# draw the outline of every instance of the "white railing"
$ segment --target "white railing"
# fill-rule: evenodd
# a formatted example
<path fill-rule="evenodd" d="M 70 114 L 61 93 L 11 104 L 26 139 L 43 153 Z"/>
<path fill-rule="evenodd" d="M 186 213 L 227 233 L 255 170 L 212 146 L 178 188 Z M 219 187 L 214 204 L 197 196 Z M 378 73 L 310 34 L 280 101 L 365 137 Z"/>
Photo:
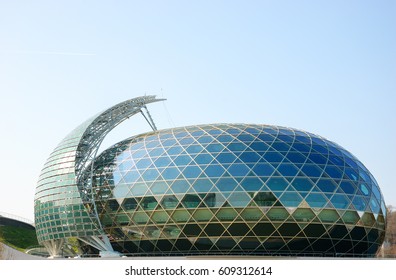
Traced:
<path fill-rule="evenodd" d="M 24 223 L 29 224 L 33 226 L 35 225 L 34 222 L 28 219 L 15 215 L 3 212 L 0 211 L 0 217 L 3 217 L 19 221 Z"/>

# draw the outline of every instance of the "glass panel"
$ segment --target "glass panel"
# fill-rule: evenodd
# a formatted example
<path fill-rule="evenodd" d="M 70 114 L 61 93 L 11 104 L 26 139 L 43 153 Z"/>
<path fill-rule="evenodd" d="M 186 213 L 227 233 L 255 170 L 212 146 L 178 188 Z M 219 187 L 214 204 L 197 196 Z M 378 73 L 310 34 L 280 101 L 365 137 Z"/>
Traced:
<path fill-rule="evenodd" d="M 167 167 L 162 174 L 162 177 L 166 180 L 171 180 L 175 179 L 180 175 L 180 171 L 176 168 L 172 167 Z"/>
<path fill-rule="evenodd" d="M 277 152 L 266 152 L 263 156 L 264 159 L 271 163 L 277 163 L 281 162 L 284 158 L 284 156 Z"/>
<path fill-rule="evenodd" d="M 343 175 L 342 171 L 336 167 L 334 166 L 329 166 L 331 165 L 327 166 L 325 170 L 328 175 L 332 178 L 341 179 Z"/>
<path fill-rule="evenodd" d="M 164 196 L 161 202 L 161 206 L 162 205 L 164 209 L 172 209 L 176 208 L 179 202 L 175 196 L 173 195 L 169 195 L 171 196 Z"/>
<path fill-rule="evenodd" d="M 234 192 L 229 196 L 227 200 L 231 206 L 236 207 L 244 207 L 248 205 L 250 201 L 250 197 L 244 192 Z"/>
<path fill-rule="evenodd" d="M 220 153 L 216 158 L 219 163 L 231 163 L 235 161 L 236 159 L 235 155 L 234 155 L 231 153 Z"/>
<path fill-rule="evenodd" d="M 159 157 L 155 162 L 155 166 L 158 167 L 164 167 L 168 166 L 171 162 L 171 160 L 167 157 Z"/>
<path fill-rule="evenodd" d="M 216 183 L 216 187 L 221 191 L 231 191 L 235 189 L 237 185 L 237 183 L 234 179 L 230 178 L 220 178 Z"/>
<path fill-rule="evenodd" d="M 250 170 L 245 164 L 232 164 L 228 169 L 227 171 L 233 176 L 235 177 L 246 176 Z"/>
<path fill-rule="evenodd" d="M 187 208 L 198 208 L 198 207 L 201 202 L 200 196 L 191 194 L 186 194 L 182 201 L 182 204 Z"/>
<path fill-rule="evenodd" d="M 309 177 L 320 177 L 322 173 L 322 170 L 318 167 L 316 165 L 306 164 L 304 166 L 303 164 L 302 171 Z"/>
<path fill-rule="evenodd" d="M 166 223 L 168 221 L 169 217 L 169 215 L 164 211 L 155 211 L 152 216 L 153 217 L 151 217 L 154 222 L 157 223 L 161 224 L 162 223 Z"/>
<path fill-rule="evenodd" d="M 289 215 L 289 213 L 283 208 L 272 208 L 267 212 L 267 216 L 270 220 L 275 221 L 283 221 L 287 219 Z"/>
<path fill-rule="evenodd" d="M 187 178 L 197 178 L 200 174 L 202 172 L 200 168 L 197 166 L 187 166 L 183 171 L 183 175 Z"/>
<path fill-rule="evenodd" d="M 217 212 L 216 217 L 221 221 L 232 221 L 237 217 L 237 213 L 234 209 L 230 208 L 222 208 Z"/>
<path fill-rule="evenodd" d="M 259 179 L 254 177 L 246 177 L 241 183 L 242 188 L 246 190 L 247 191 L 257 191 L 263 186 L 263 182 Z"/>
<path fill-rule="evenodd" d="M 331 198 L 331 202 L 335 208 L 340 209 L 347 209 L 349 205 L 350 202 L 349 201 L 345 195 L 340 195 L 336 194 Z"/>
<path fill-rule="evenodd" d="M 196 192 L 207 192 L 213 187 L 213 183 L 208 179 L 198 179 L 194 182 L 193 187 Z"/>
<path fill-rule="evenodd" d="M 191 216 L 189 212 L 186 210 L 177 210 L 172 214 L 172 218 L 177 222 L 184 222 L 188 221 Z"/>
<path fill-rule="evenodd" d="M 359 196 L 355 196 L 355 197 L 352 202 L 356 210 L 360 211 L 364 211 L 366 207 L 366 203 L 364 199 L 363 198 Z"/>
<path fill-rule="evenodd" d="M 293 180 L 292 185 L 297 191 L 310 191 L 312 189 L 313 185 L 313 184 L 309 179 L 303 178 L 297 178 Z"/>
<path fill-rule="evenodd" d="M 240 214 L 242 218 L 246 221 L 256 221 L 260 220 L 263 216 L 263 214 L 259 209 L 255 208 L 247 208 Z"/>
<path fill-rule="evenodd" d="M 147 197 L 143 198 L 140 204 L 143 209 L 148 210 L 154 210 L 158 203 L 154 197 Z"/>
<path fill-rule="evenodd" d="M 375 218 L 374 218 L 373 214 L 369 213 L 366 212 L 362 217 L 362 220 L 365 226 L 373 226 L 375 222 Z"/>
<path fill-rule="evenodd" d="M 298 171 L 298 170 L 294 165 L 290 164 L 283 164 L 283 163 L 279 165 L 277 169 L 283 176 L 293 176 L 297 175 Z"/>
<path fill-rule="evenodd" d="M 277 151 L 288 151 L 290 148 L 290 146 L 283 142 L 277 141 L 275 141 L 271 146 Z"/>
<path fill-rule="evenodd" d="M 358 179 L 358 174 L 353 170 L 349 168 L 347 168 L 346 167 L 345 172 L 348 176 L 351 179 L 355 181 L 359 180 Z"/>
<path fill-rule="evenodd" d="M 125 199 L 122 205 L 122 207 L 126 210 L 132 210 L 136 209 L 137 205 L 137 201 L 133 198 L 129 198 Z"/>
<path fill-rule="evenodd" d="M 151 190 L 153 194 L 164 194 L 168 188 L 168 186 L 165 182 L 161 181 L 155 181 L 151 187 Z"/>
<path fill-rule="evenodd" d="M 137 183 L 132 187 L 131 191 L 134 196 L 140 196 L 144 195 L 147 191 L 148 188 L 147 187 L 144 183 Z"/>
<path fill-rule="evenodd" d="M 318 215 L 319 219 L 323 222 L 329 222 L 334 223 L 340 218 L 336 211 L 335 210 L 331 210 L 325 209 L 326 210 L 322 210 L 322 212 Z"/>
<path fill-rule="evenodd" d="M 211 220 L 213 216 L 213 214 L 210 210 L 204 209 L 198 209 L 193 215 L 194 219 L 198 222 L 207 221 Z"/>
<path fill-rule="evenodd" d="M 177 157 L 174 161 L 174 163 L 178 166 L 184 166 L 190 164 L 192 159 L 191 158 L 190 156 L 185 155 L 181 155 Z"/>
<path fill-rule="evenodd" d="M 206 148 L 206 150 L 210 152 L 210 153 L 214 153 L 222 151 L 224 148 L 224 146 L 220 144 L 209 144 Z"/>
<path fill-rule="evenodd" d="M 360 184 L 360 187 L 359 187 L 362 192 L 365 196 L 368 196 L 369 195 L 369 191 L 365 184 Z"/>
<path fill-rule="evenodd" d="M 354 194 L 355 192 L 355 188 L 351 182 L 347 181 L 342 181 L 340 185 L 341 189 L 347 194 Z"/>
<path fill-rule="evenodd" d="M 310 209 L 306 208 L 300 208 L 295 211 L 294 211 L 292 215 L 296 221 L 303 222 L 308 222 L 314 219 L 315 218 L 315 214 Z"/>
<path fill-rule="evenodd" d="M 213 160 L 213 157 L 209 154 L 204 153 L 197 155 L 195 158 L 195 162 L 199 164 L 199 165 L 208 164 Z"/>
<path fill-rule="evenodd" d="M 317 184 L 318 187 L 324 192 L 333 192 L 336 188 L 336 187 L 335 183 L 331 180 L 324 179 L 320 179 Z"/>
<path fill-rule="evenodd" d="M 209 207 L 220 207 L 224 204 L 226 200 L 225 199 L 221 194 L 217 193 L 208 193 L 204 199 L 204 203 Z"/>
<path fill-rule="evenodd" d="M 225 170 L 222 166 L 218 165 L 209 165 L 204 171 L 207 176 L 211 178 L 216 177 L 221 177 Z"/>
<path fill-rule="evenodd" d="M 129 187 L 126 185 L 118 185 L 114 187 L 113 194 L 114 198 L 122 198 L 126 197 L 129 191 Z"/>
<path fill-rule="evenodd" d="M 284 206 L 287 207 L 296 207 L 301 203 L 302 199 L 296 192 L 285 192 L 279 199 Z"/>
<path fill-rule="evenodd" d="M 275 169 L 272 166 L 272 165 L 265 163 L 258 163 L 254 166 L 253 170 L 257 175 L 258 176 L 269 176 L 273 173 Z"/>
<path fill-rule="evenodd" d="M 306 159 L 306 157 L 301 154 L 297 152 L 290 152 L 285 156 L 291 161 L 289 162 L 298 163 L 304 163 Z"/>
<path fill-rule="evenodd" d="M 357 212 L 353 211 L 346 211 L 342 218 L 346 224 L 356 224 L 359 219 L 359 214 L 358 216 Z"/>
<path fill-rule="evenodd" d="M 177 180 L 172 184 L 171 189 L 172 189 L 174 193 L 186 193 L 188 189 L 190 186 L 187 181 L 183 180 Z"/>
<path fill-rule="evenodd" d="M 288 183 L 285 179 L 281 178 L 271 177 L 266 183 L 267 187 L 274 191 L 281 191 L 285 190 L 288 184 Z"/>
<path fill-rule="evenodd" d="M 380 208 L 379 205 L 375 199 L 376 198 L 371 198 L 370 202 L 370 206 L 374 214 L 375 213 L 379 213 Z"/>
<path fill-rule="evenodd" d="M 309 156 L 309 159 L 313 162 L 317 164 L 326 164 L 327 160 L 323 155 L 315 153 L 311 153 Z"/>
<path fill-rule="evenodd" d="M 259 152 L 263 152 L 268 150 L 269 146 L 266 144 L 262 142 L 256 141 L 251 144 L 250 145 L 249 147 L 253 150 Z"/>
<path fill-rule="evenodd" d="M 248 163 L 256 163 L 260 158 L 260 157 L 257 153 L 253 152 L 243 152 L 239 157 L 243 162 Z"/>
<path fill-rule="evenodd" d="M 258 206 L 271 206 L 275 203 L 277 199 L 276 198 L 273 194 L 272 192 L 259 192 L 254 196 L 254 200 Z"/>
<path fill-rule="evenodd" d="M 308 195 L 306 199 L 307 203 L 312 207 L 316 208 L 320 208 L 325 206 L 327 202 L 326 198 L 321 194 L 317 193 L 312 193 Z"/>
<path fill-rule="evenodd" d="M 132 219 L 135 223 L 140 224 L 146 224 L 148 222 L 149 218 L 147 214 L 143 212 L 136 212 L 133 217 Z"/>

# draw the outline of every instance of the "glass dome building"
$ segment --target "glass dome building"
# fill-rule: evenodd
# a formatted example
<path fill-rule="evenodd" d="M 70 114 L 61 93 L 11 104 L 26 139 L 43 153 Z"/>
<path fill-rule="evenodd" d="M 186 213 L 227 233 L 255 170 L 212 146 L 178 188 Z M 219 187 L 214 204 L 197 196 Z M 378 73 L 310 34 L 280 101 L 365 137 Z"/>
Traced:
<path fill-rule="evenodd" d="M 73 199 L 61 199 L 63 191 L 53 186 L 51 200 L 42 195 L 45 184 L 39 185 L 35 203 L 37 232 L 40 241 L 54 252 L 64 244 L 60 240 L 75 236 L 90 246 L 103 251 L 114 251 L 127 255 L 257 255 L 373 257 L 383 242 L 385 231 L 386 207 L 377 183 L 365 166 L 350 153 L 335 143 L 313 134 L 299 130 L 276 126 L 248 124 L 211 124 L 176 128 L 156 131 L 132 137 L 116 144 L 103 152 L 92 161 L 85 163 L 74 189 L 70 187 Z"/>

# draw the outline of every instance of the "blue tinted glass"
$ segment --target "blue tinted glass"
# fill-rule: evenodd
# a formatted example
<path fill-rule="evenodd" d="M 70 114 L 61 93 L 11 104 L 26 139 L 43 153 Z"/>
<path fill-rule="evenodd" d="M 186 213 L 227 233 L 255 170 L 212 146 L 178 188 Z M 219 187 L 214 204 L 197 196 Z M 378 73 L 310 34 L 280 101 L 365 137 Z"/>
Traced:
<path fill-rule="evenodd" d="M 159 145 L 160 142 L 158 140 L 156 141 L 150 141 L 147 137 L 146 140 L 146 148 L 153 148 Z"/>
<path fill-rule="evenodd" d="M 172 189 L 174 193 L 186 193 L 189 187 L 189 185 L 187 181 L 183 180 L 177 180 L 172 184 L 171 189 Z"/>
<path fill-rule="evenodd" d="M 179 146 L 174 146 L 176 147 L 172 147 L 168 149 L 167 148 L 167 153 L 170 155 L 178 155 L 184 150 Z"/>
<path fill-rule="evenodd" d="M 340 195 L 336 194 L 331 198 L 331 202 L 335 208 L 342 209 L 347 209 L 349 205 L 350 202 L 349 201 L 345 195 Z"/>
<path fill-rule="evenodd" d="M 301 191 L 309 191 L 313 187 L 313 183 L 309 180 L 305 178 L 297 178 L 293 180 L 292 185 L 296 190 L 300 192 Z"/>
<path fill-rule="evenodd" d="M 279 165 L 277 169 L 283 176 L 293 176 L 297 175 L 298 171 L 298 169 L 294 166 L 291 164 L 283 164 L 283 163 Z"/>
<path fill-rule="evenodd" d="M 272 165 L 265 163 L 259 163 L 254 166 L 253 171 L 259 176 L 270 176 L 274 171 L 275 170 L 272 166 Z"/>
<path fill-rule="evenodd" d="M 227 129 L 226 132 L 232 135 L 236 135 L 240 133 L 241 131 L 238 129 L 234 129 L 230 128 L 232 129 Z"/>
<path fill-rule="evenodd" d="M 179 139 L 179 143 L 183 146 L 188 145 L 194 142 L 194 139 L 189 137 L 188 138 L 184 138 L 180 140 Z"/>
<path fill-rule="evenodd" d="M 295 152 L 289 152 L 286 156 L 286 158 L 290 160 L 291 162 L 296 163 L 304 163 L 306 159 L 306 157 L 299 153 Z"/>
<path fill-rule="evenodd" d="M 168 166 L 171 162 L 171 160 L 167 157 L 160 157 L 154 162 L 156 167 L 164 167 Z"/>
<path fill-rule="evenodd" d="M 302 171 L 309 177 L 320 177 L 321 173 L 322 175 L 322 170 L 318 167 L 316 165 L 306 164 L 302 167 Z"/>
<path fill-rule="evenodd" d="M 296 142 L 292 144 L 292 147 L 296 150 L 302 153 L 306 153 L 310 152 L 311 148 L 311 147 L 305 144 L 297 142 Z"/>
<path fill-rule="evenodd" d="M 217 140 L 222 143 L 224 143 L 231 142 L 234 138 L 228 135 L 221 135 L 217 137 Z"/>
<path fill-rule="evenodd" d="M 200 174 L 202 172 L 200 168 L 197 166 L 187 166 L 183 171 L 183 175 L 187 178 L 197 178 Z"/>
<path fill-rule="evenodd" d="M 125 182 L 128 183 L 132 183 L 134 182 L 139 178 L 140 174 L 136 171 L 129 171 L 124 177 Z"/>
<path fill-rule="evenodd" d="M 222 152 L 224 153 L 220 153 L 216 158 L 219 163 L 231 163 L 235 161 L 236 159 L 236 158 L 232 153 L 228 153 Z"/>
<path fill-rule="evenodd" d="M 247 174 L 250 170 L 245 164 L 232 164 L 228 169 L 228 171 L 231 175 L 235 177 L 242 176 L 246 176 Z"/>
<path fill-rule="evenodd" d="M 129 187 L 126 185 L 118 185 L 114 188 L 113 193 L 114 198 L 121 198 L 126 197 L 129 191 Z"/>
<path fill-rule="evenodd" d="M 284 156 L 283 157 L 280 153 L 276 152 L 266 152 L 263 156 L 264 159 L 271 163 L 275 163 L 280 162 L 283 160 Z"/>
<path fill-rule="evenodd" d="M 306 136 L 308 135 L 301 136 L 299 135 L 295 137 L 296 140 L 302 142 L 302 143 L 311 144 L 311 138 L 309 137 Z"/>
<path fill-rule="evenodd" d="M 202 144 L 206 144 L 211 142 L 213 141 L 213 137 L 209 136 L 203 136 L 201 137 L 197 140 L 197 141 Z"/>
<path fill-rule="evenodd" d="M 231 143 L 227 145 L 227 148 L 232 152 L 236 152 L 245 150 L 248 147 L 244 144 L 240 143 Z"/>
<path fill-rule="evenodd" d="M 180 171 L 177 168 L 171 167 L 167 168 L 166 168 L 162 174 L 163 178 L 166 180 L 170 180 L 175 179 L 180 175 Z"/>
<path fill-rule="evenodd" d="M 234 190 L 237 185 L 237 183 L 234 179 L 230 178 L 221 178 L 216 182 L 216 186 L 219 190 L 223 192 L 226 191 L 230 191 Z"/>
<path fill-rule="evenodd" d="M 224 146 L 220 144 L 210 144 L 206 147 L 207 151 L 208 151 L 212 153 L 219 152 L 223 150 L 224 148 Z"/>
<path fill-rule="evenodd" d="M 175 139 L 170 139 L 163 141 L 162 144 L 165 148 L 166 147 L 172 146 L 177 143 Z"/>
<path fill-rule="evenodd" d="M 198 179 L 194 182 L 193 187 L 196 192 L 207 192 L 213 187 L 213 183 L 208 179 Z"/>
<path fill-rule="evenodd" d="M 330 162 L 342 168 L 344 165 L 344 161 L 339 157 L 335 155 L 331 154 L 330 154 L 329 158 Z"/>
<path fill-rule="evenodd" d="M 325 206 L 327 202 L 326 198 L 321 194 L 317 193 L 312 193 L 308 195 L 305 200 L 307 201 L 307 202 L 311 207 L 320 208 Z"/>
<path fill-rule="evenodd" d="M 272 136 L 268 134 L 262 134 L 258 135 L 258 138 L 263 141 L 270 144 L 271 143 L 273 142 L 275 138 Z"/>
<path fill-rule="evenodd" d="M 168 186 L 165 182 L 157 181 L 158 182 L 154 182 L 150 189 L 151 189 L 152 193 L 155 194 L 164 194 L 168 188 Z"/>
<path fill-rule="evenodd" d="M 260 133 L 261 131 L 262 130 L 257 130 L 259 129 L 248 127 L 250 128 L 246 128 L 245 131 L 255 135 Z"/>
<path fill-rule="evenodd" d="M 309 156 L 309 159 L 313 162 L 317 164 L 326 164 L 327 160 L 325 157 L 320 154 L 315 153 L 311 153 Z"/>
<path fill-rule="evenodd" d="M 238 157 L 244 162 L 249 163 L 253 163 L 257 162 L 260 158 L 260 157 L 257 153 L 253 152 L 244 152 Z"/>
<path fill-rule="evenodd" d="M 354 169 L 357 169 L 358 167 L 355 161 L 356 160 L 354 160 L 350 157 L 353 156 L 348 153 L 350 152 L 345 151 L 343 152 L 347 155 L 343 158 L 345 158 L 345 161 L 347 164 L 348 165 Z"/>
<path fill-rule="evenodd" d="M 118 166 L 118 169 L 121 171 L 126 171 L 130 169 L 133 165 L 132 161 L 128 160 L 129 161 L 126 161 L 122 163 Z"/>
<path fill-rule="evenodd" d="M 336 186 L 334 182 L 330 180 L 325 179 L 321 179 L 317 182 L 317 186 L 324 192 L 333 192 L 336 188 Z"/>
<path fill-rule="evenodd" d="M 301 203 L 302 199 L 296 192 L 285 192 L 279 199 L 284 206 L 287 207 L 296 207 Z"/>
<path fill-rule="evenodd" d="M 237 135 L 237 139 L 238 139 L 243 142 L 247 142 L 255 140 L 254 139 L 254 137 L 250 135 L 246 134 L 242 134 L 238 136 Z"/>
<path fill-rule="evenodd" d="M 288 151 L 290 148 L 290 146 L 285 143 L 278 141 L 274 142 L 271 146 L 276 150 L 279 151 Z"/>
<path fill-rule="evenodd" d="M 355 188 L 351 182 L 346 181 L 342 181 L 340 184 L 341 189 L 347 194 L 354 194 L 355 192 Z"/>
<path fill-rule="evenodd" d="M 280 133 L 277 138 L 287 143 L 292 143 L 294 141 L 294 137 L 291 137 L 287 135 L 283 135 L 284 132 L 282 131 L 280 131 Z"/>
<path fill-rule="evenodd" d="M 263 186 L 263 182 L 259 179 L 254 177 L 246 177 L 241 183 L 242 188 L 246 190 L 247 191 L 257 191 Z"/>
<path fill-rule="evenodd" d="M 312 147 L 313 149 L 321 154 L 328 154 L 328 151 L 326 147 L 325 146 L 317 145 L 313 145 Z"/>
<path fill-rule="evenodd" d="M 221 177 L 221 176 L 225 171 L 225 170 L 222 166 L 218 165 L 211 165 L 207 167 L 204 172 L 208 175 L 207 176 L 212 178 L 213 177 Z"/>
<path fill-rule="evenodd" d="M 213 129 L 209 131 L 208 130 L 208 134 L 216 136 L 222 133 L 222 131 L 217 129 Z"/>
<path fill-rule="evenodd" d="M 190 133 L 191 135 L 195 137 L 201 136 L 205 133 L 201 130 L 197 130 L 199 131 L 194 131 Z"/>
<path fill-rule="evenodd" d="M 282 178 L 279 178 L 273 177 L 269 179 L 266 184 L 268 187 L 269 188 L 274 191 L 280 191 L 285 190 L 288 184 L 288 182 Z"/>
<path fill-rule="evenodd" d="M 194 158 L 195 162 L 201 165 L 202 164 L 206 164 L 210 163 L 213 159 L 213 158 L 210 154 L 202 153 L 203 154 L 199 154 Z"/>
<path fill-rule="evenodd" d="M 345 172 L 348 176 L 351 179 L 355 181 L 359 180 L 358 179 L 358 174 L 353 170 L 349 168 L 346 168 Z"/>
<path fill-rule="evenodd" d="M 381 196 L 378 188 L 376 184 L 374 182 L 372 185 L 372 190 L 374 194 L 378 201 L 379 200 L 381 199 Z"/>
<path fill-rule="evenodd" d="M 359 196 L 355 196 L 355 197 L 352 202 L 356 210 L 360 211 L 364 211 L 366 207 L 366 203 L 364 199 L 363 198 Z"/>
<path fill-rule="evenodd" d="M 334 166 L 328 165 L 325 170 L 326 172 L 331 178 L 340 179 L 342 178 L 343 174 L 341 171 L 341 170 Z"/>
<path fill-rule="evenodd" d="M 199 153 L 203 150 L 202 146 L 198 145 L 192 145 L 188 147 L 187 146 L 186 150 L 188 154 L 194 154 Z"/>
<path fill-rule="evenodd" d="M 181 155 L 177 157 L 174 161 L 174 163 L 178 166 L 182 166 L 190 164 L 191 160 L 192 160 L 190 156 L 185 155 Z"/>
<path fill-rule="evenodd" d="M 360 184 L 359 189 L 360 187 L 361 192 L 366 196 L 368 196 L 370 193 L 368 189 L 365 184 Z"/>
<path fill-rule="evenodd" d="M 232 207 L 244 207 L 248 205 L 251 199 L 246 193 L 242 192 L 235 192 L 228 197 L 227 200 Z"/>
<path fill-rule="evenodd" d="M 142 174 L 142 178 L 146 181 L 154 181 L 159 176 L 159 172 L 155 169 L 149 169 L 147 170 Z"/>
<path fill-rule="evenodd" d="M 147 186 L 143 183 L 137 183 L 132 187 L 131 191 L 134 196 L 139 196 L 144 195 L 147 191 Z"/>
<path fill-rule="evenodd" d="M 252 143 L 251 143 L 249 147 L 253 150 L 256 151 L 267 151 L 269 147 L 268 145 L 262 142 L 256 141 Z"/>
<path fill-rule="evenodd" d="M 380 209 L 380 207 L 377 201 L 373 198 L 371 198 L 370 203 L 370 208 L 372 209 L 373 213 L 378 213 Z"/>
<path fill-rule="evenodd" d="M 156 157 L 162 155 L 164 153 L 164 149 L 160 148 L 156 148 L 152 150 L 149 153 L 151 157 Z"/>
<path fill-rule="evenodd" d="M 136 167 L 139 169 L 144 169 L 151 165 L 151 163 L 152 163 L 150 159 L 143 159 L 139 160 L 136 164 Z"/>

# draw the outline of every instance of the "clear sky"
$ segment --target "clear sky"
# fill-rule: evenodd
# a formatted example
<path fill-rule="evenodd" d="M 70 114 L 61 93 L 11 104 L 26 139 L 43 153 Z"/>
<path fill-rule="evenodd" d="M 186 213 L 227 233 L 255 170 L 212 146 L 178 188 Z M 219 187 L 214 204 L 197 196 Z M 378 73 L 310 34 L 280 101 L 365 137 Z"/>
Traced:
<path fill-rule="evenodd" d="M 318 134 L 338 143 L 359 158 L 378 180 L 387 204 L 396 205 L 395 173 L 396 165 L 396 1 L 248 1 L 40 1 L 0 0 L 0 123 L 1 127 L 0 164 L 0 210 L 33 220 L 33 202 L 36 183 L 41 169 L 50 153 L 68 132 L 92 115 L 121 101 L 145 94 L 153 94 L 167 98 L 167 102 L 154 104 L 148 107 L 158 128 L 220 122 L 261 123 L 292 127 Z M 150 129 L 141 116 L 128 120 L 109 136 L 104 143 L 109 145 L 130 136 Z"/>

